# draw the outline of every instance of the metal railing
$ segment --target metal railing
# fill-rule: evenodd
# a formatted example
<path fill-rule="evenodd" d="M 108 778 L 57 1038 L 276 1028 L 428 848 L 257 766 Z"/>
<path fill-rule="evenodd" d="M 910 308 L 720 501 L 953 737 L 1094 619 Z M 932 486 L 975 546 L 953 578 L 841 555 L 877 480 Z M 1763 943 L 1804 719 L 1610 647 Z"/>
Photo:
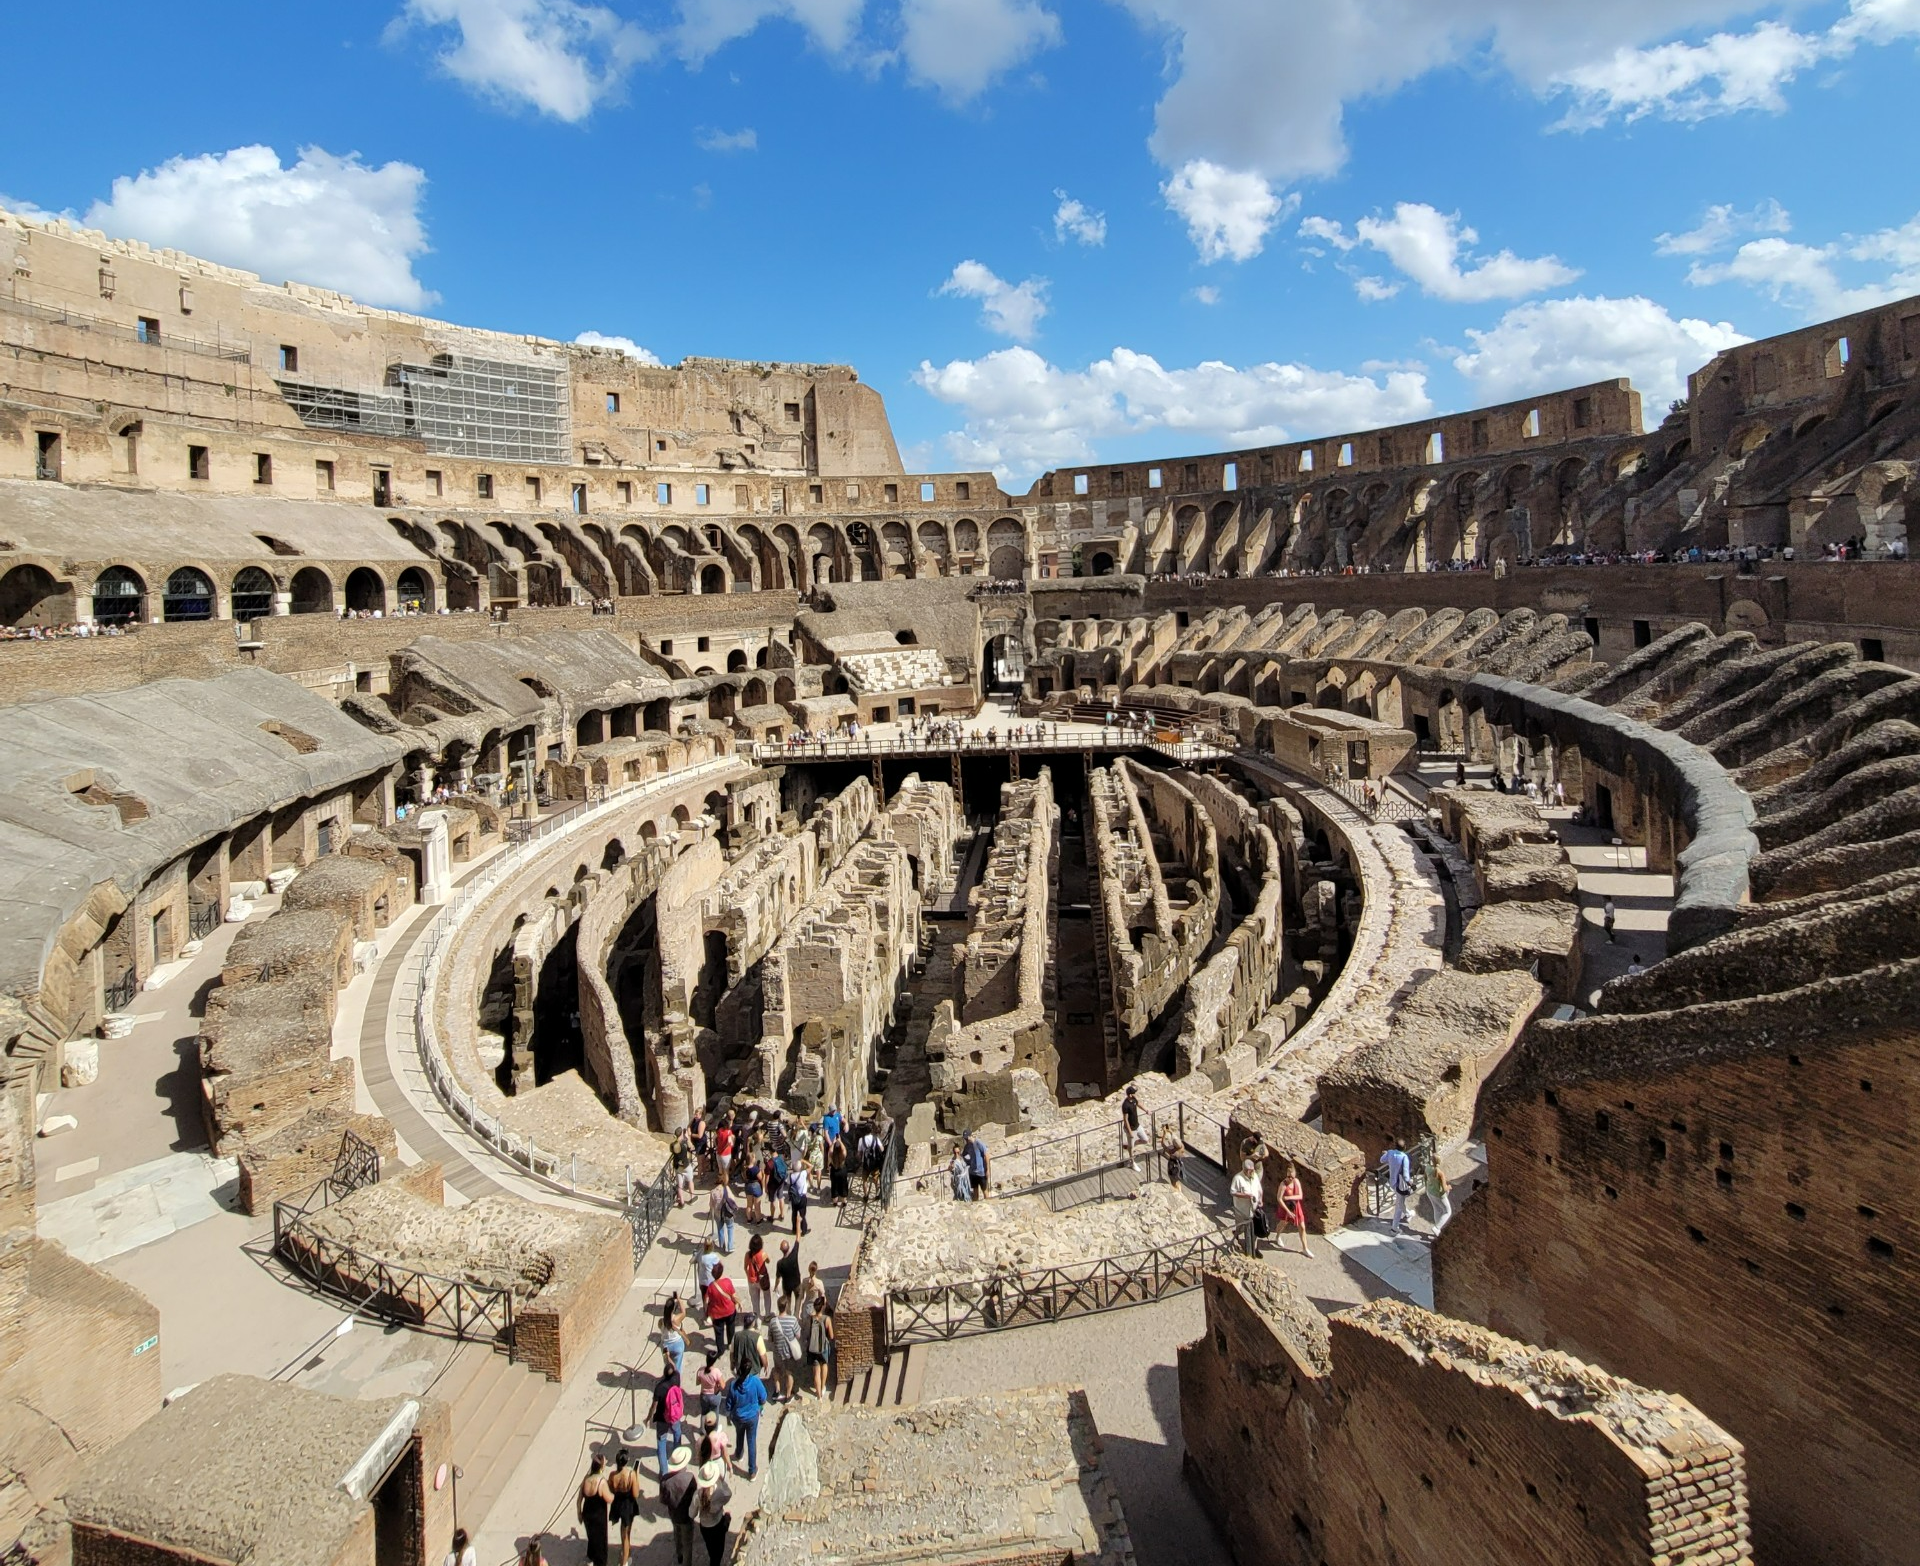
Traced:
<path fill-rule="evenodd" d="M 221 925 L 223 916 L 220 904 L 217 900 L 190 899 L 188 910 L 188 939 L 203 940 Z"/>
<path fill-rule="evenodd" d="M 1022 753 L 1086 753 L 1102 750 L 1152 750 L 1177 760 L 1221 759 L 1232 752 L 1201 737 L 1159 742 L 1150 733 L 1115 725 L 1111 730 L 1071 731 L 1065 734 L 1018 739 L 977 730 L 963 730 L 957 737 L 863 736 L 794 742 L 757 742 L 741 747 L 757 761 L 776 764 L 783 761 L 853 759 L 894 756 L 929 756 L 944 757 Z"/>
<path fill-rule="evenodd" d="M 0 308 L 45 322 L 141 345 L 211 357 L 231 362 L 244 363 L 251 361 L 251 351 L 248 347 L 206 342 L 165 332 L 151 333 L 140 327 L 61 307 L 53 307 L 14 298 L 0 298 Z"/>
<path fill-rule="evenodd" d="M 1376 1165 L 1367 1172 L 1360 1191 L 1363 1217 L 1390 1219 L 1395 1208 L 1395 1195 L 1384 1167 Z M 1407 1151 L 1410 1167 L 1410 1188 L 1406 1200 L 1409 1210 L 1424 1193 L 1427 1177 L 1437 1155 L 1433 1137 L 1429 1134 L 1419 1137 Z"/>
<path fill-rule="evenodd" d="M 119 978 L 103 987 L 103 1008 L 108 1013 L 124 1011 L 131 1003 L 138 989 L 137 971 L 130 965 Z"/>
<path fill-rule="evenodd" d="M 1107 1170 L 1130 1161 L 1131 1153 L 1152 1160 L 1152 1171 L 1160 1174 L 1165 1141 L 1170 1132 L 1189 1153 L 1223 1169 L 1229 1168 L 1226 1123 L 1184 1099 L 1143 1115 L 1139 1129 L 1143 1140 L 1136 1144 L 1125 1133 L 1125 1119 L 1118 1117 L 993 1154 L 990 1170 L 990 1197 L 1008 1196 Z M 914 1177 L 912 1187 L 923 1190 L 943 1187 L 949 1177 L 945 1165 Z"/>
<path fill-rule="evenodd" d="M 1191 1238 L 1131 1254 L 1021 1272 L 997 1272 L 983 1279 L 890 1291 L 885 1302 L 888 1349 L 919 1342 L 937 1342 L 1150 1303 L 1200 1286 L 1205 1271 L 1231 1253 L 1247 1248 L 1240 1226 L 1222 1224 Z"/>

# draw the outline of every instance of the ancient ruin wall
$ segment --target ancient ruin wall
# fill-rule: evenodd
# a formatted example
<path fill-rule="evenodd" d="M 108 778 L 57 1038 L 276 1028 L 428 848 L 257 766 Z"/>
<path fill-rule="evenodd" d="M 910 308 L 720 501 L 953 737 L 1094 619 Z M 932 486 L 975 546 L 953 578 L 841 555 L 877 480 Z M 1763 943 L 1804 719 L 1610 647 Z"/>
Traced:
<path fill-rule="evenodd" d="M 1625 1382 L 1561 1354 L 1546 1353 L 1399 1302 L 1378 1302 L 1323 1319 L 1282 1276 L 1261 1264 L 1235 1261 L 1205 1280 L 1207 1334 L 1178 1352 L 1186 1473 L 1236 1546 L 1238 1559 L 1287 1566 L 1365 1566 L 1458 1559 L 1465 1539 L 1477 1564 L 1662 1565 L 1750 1560 L 1739 1444 L 1683 1399 Z"/>
<path fill-rule="evenodd" d="M 1813 984 L 1781 994 L 1643 1014 L 1536 1023 L 1482 1109 L 1490 1180 L 1461 1210 L 1435 1250 L 1435 1302 L 1444 1311 L 1684 1393 L 1746 1444 L 1756 1545 L 1763 1558 L 1864 1566 L 1909 1555 L 1920 1530 L 1920 1463 L 1903 1431 L 1920 1387 L 1920 1336 L 1910 1304 L 1920 1280 L 1920 1210 L 1905 1171 L 1920 1153 L 1913 1085 L 1920 1077 L 1920 960 L 1908 960 L 1868 975 Z"/>
<path fill-rule="evenodd" d="M 1235 1047 L 1271 1001 L 1284 953 L 1282 918 L 1283 883 L 1279 850 L 1274 836 L 1247 800 L 1215 778 L 1196 773 L 1183 775 L 1183 786 L 1202 807 L 1214 829 L 1221 857 L 1236 862 L 1251 892 L 1251 906 L 1220 948 L 1190 979 L 1183 1002 L 1184 1017 L 1176 1046 L 1173 1074 L 1178 1077 L 1213 1065 L 1225 1086 L 1225 1070 L 1218 1058 Z"/>

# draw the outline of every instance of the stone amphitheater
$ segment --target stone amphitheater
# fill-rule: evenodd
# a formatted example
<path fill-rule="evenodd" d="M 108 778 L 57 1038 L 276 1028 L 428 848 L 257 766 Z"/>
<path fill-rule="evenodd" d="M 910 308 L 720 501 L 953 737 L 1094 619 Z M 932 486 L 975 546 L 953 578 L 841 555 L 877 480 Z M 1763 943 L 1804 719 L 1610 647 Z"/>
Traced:
<path fill-rule="evenodd" d="M 0 214 L 0 625 L 0 1043 L 0 1561 L 422 1566 L 467 1529 L 483 1561 L 587 1559 L 572 1502 L 588 1454 L 643 1453 L 639 1559 L 673 1558 L 642 1409 L 660 1369 L 660 1306 L 692 1289 L 711 1197 L 676 1202 L 674 1139 L 724 1113 L 790 1134 L 838 1121 L 885 1150 L 836 1203 L 823 1179 L 807 1234 L 743 1223 L 820 1271 L 838 1326 L 828 1392 L 769 1409 L 757 1476 L 733 1481 L 739 1562 L 1887 1563 L 1920 1558 L 1920 1464 L 1900 1430 L 1920 1386 L 1920 1203 L 1905 1172 L 1920 1146 L 1920 618 L 1903 509 L 1920 451 L 1920 298 L 1729 350 L 1692 374 L 1687 402 L 1650 430 L 1628 382 L 1312 442 L 1044 475 L 1022 496 L 983 473 L 906 473 L 879 397 L 845 366 L 636 359 L 397 314 L 49 221 Z M 548 399 L 540 440 L 505 419 L 461 440 L 380 392 L 414 374 Z M 989 1163 L 979 1200 L 955 1201 L 954 1158 L 971 1136 Z M 1399 1147 L 1416 1188 L 1403 1226 L 1382 1156 Z M 1274 1206 L 1297 1175 L 1301 1225 Z"/>

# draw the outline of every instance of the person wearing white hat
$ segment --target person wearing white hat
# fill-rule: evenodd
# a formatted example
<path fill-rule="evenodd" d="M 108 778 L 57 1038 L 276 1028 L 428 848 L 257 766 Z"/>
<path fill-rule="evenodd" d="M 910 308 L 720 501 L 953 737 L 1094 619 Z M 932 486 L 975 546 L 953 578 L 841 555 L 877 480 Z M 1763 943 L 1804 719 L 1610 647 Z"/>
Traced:
<path fill-rule="evenodd" d="M 723 1459 L 715 1458 L 699 1468 L 695 1521 L 700 1529 L 708 1558 L 708 1566 L 722 1566 L 732 1519 L 727 1509 L 732 1494 L 727 1477 L 729 1464 Z"/>
<path fill-rule="evenodd" d="M 667 1509 L 667 1518 L 673 1525 L 673 1566 L 693 1566 L 693 1511 L 700 1503 L 700 1480 L 693 1468 L 693 1447 L 676 1445 L 667 1461 L 667 1476 L 660 1481 L 660 1504 Z"/>

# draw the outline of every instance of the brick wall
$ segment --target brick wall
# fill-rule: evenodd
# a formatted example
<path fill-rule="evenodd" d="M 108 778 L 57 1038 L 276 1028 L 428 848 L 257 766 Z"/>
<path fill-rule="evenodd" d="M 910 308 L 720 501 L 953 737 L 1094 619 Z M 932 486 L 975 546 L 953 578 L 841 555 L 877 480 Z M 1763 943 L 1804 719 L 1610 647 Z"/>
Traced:
<path fill-rule="evenodd" d="M 515 1308 L 514 1357 L 558 1383 L 579 1366 L 633 1282 L 634 1267 L 631 1230 L 623 1221 L 608 1219 L 598 1246 L 589 1253 L 582 1247 L 528 1305 Z"/>
<path fill-rule="evenodd" d="M 1920 1459 L 1905 1432 L 1920 1391 L 1920 1328 L 1910 1304 L 1920 1289 L 1920 1209 L 1910 1174 L 1920 1153 L 1920 963 L 1907 963 L 1868 984 L 1829 984 L 1757 1001 L 1537 1027 L 1530 1081 L 1483 1106 L 1490 1184 L 1468 1202 L 1435 1251 L 1438 1308 L 1685 1394 L 1747 1445 L 1756 1545 L 1766 1559 L 1858 1565 L 1909 1557 L 1920 1532 Z M 1623 1062 L 1611 1071 L 1592 1063 L 1597 1050 Z"/>
<path fill-rule="evenodd" d="M 1235 1263 L 1232 1275 L 1209 1274 L 1204 1285 L 1208 1332 L 1178 1355 L 1186 1472 L 1241 1560 L 1269 1566 L 1385 1566 L 1389 1563 L 1471 1561 L 1477 1566 L 1748 1560 L 1738 1445 L 1682 1400 L 1617 1381 L 1561 1355 L 1548 1355 L 1406 1305 L 1383 1301 L 1323 1320 L 1276 1272 L 1260 1263 Z"/>

